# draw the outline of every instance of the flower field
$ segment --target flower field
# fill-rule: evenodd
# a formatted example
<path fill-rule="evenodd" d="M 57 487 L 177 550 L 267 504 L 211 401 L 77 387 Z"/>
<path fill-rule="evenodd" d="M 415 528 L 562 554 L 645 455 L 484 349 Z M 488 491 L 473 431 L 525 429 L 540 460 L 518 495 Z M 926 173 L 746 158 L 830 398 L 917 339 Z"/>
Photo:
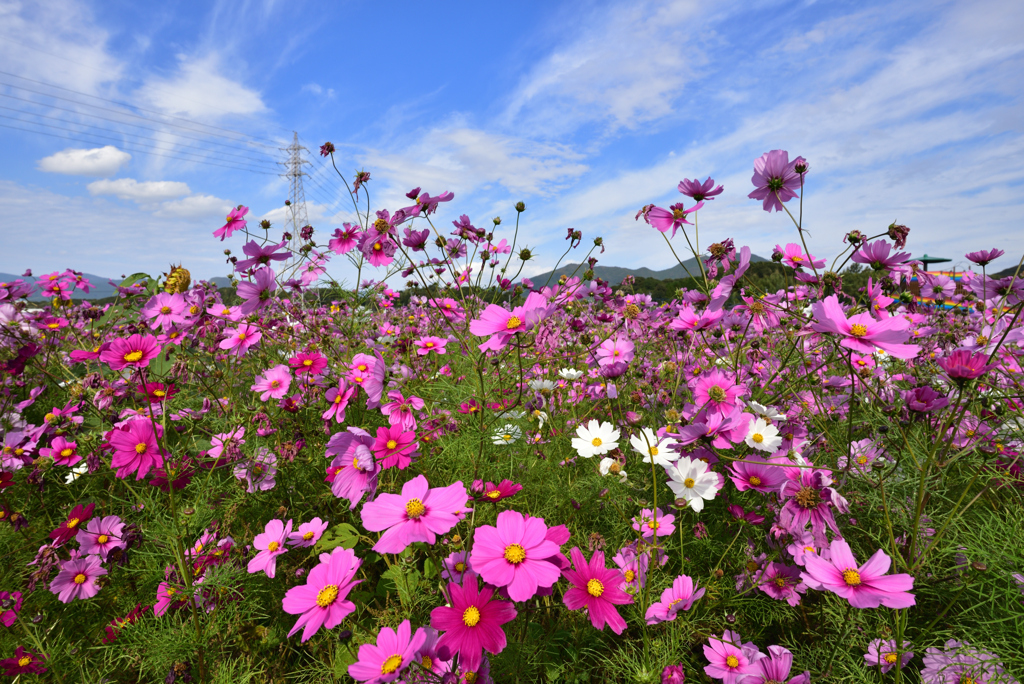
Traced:
<path fill-rule="evenodd" d="M 802 209 L 811 175 L 807 161 L 776 149 L 755 160 L 750 210 L 791 229 L 792 240 L 773 252 L 781 287 L 752 276 L 750 250 L 715 232 L 715 199 L 725 190 L 710 179 L 679 182 L 680 203 L 640 209 L 635 230 L 658 230 L 677 259 L 697 258 L 691 284 L 667 302 L 593 276 L 604 242 L 568 228 L 563 258 L 578 250 L 578 273 L 542 283 L 520 277 L 532 255 L 519 234 L 530 214 L 521 202 L 507 220 L 448 216 L 455 197 L 411 190 L 407 207 L 374 208 L 369 172 L 346 178 L 355 219 L 330 232 L 306 226 L 294 237 L 235 208 L 212 237 L 235 272 L 231 289 L 193 281 L 186 267 L 125 278 L 112 302 L 88 302 L 89 280 L 72 270 L 0 284 L 0 675 L 23 682 L 713 682 L 755 684 L 830 682 L 996 683 L 1024 678 L 1024 395 L 1024 280 L 986 273 L 998 249 L 966 254 L 977 269 L 951 276 L 930 273 L 914 257 L 911 230 L 895 223 L 871 235 L 850 231 L 831 262 L 808 253 Z M 349 260 L 359 275 L 349 286 L 325 274 L 330 259 Z"/>

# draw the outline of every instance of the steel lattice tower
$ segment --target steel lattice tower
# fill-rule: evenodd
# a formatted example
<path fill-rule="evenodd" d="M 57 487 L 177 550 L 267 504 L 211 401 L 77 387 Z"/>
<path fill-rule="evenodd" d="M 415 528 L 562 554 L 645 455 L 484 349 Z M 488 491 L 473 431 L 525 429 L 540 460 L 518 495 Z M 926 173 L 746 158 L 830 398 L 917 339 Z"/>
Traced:
<path fill-rule="evenodd" d="M 311 163 L 303 158 L 303 152 L 309 150 L 299 144 L 297 132 L 293 132 L 293 143 L 289 146 L 281 150 L 288 152 L 288 161 L 283 163 L 286 167 L 286 172 L 281 175 L 289 180 L 289 197 L 290 203 L 288 217 L 285 228 L 292 236 L 289 248 L 295 255 L 285 263 L 283 271 L 289 271 L 299 264 L 298 251 L 303 242 L 300 237 L 300 230 L 308 224 L 308 218 L 304 193 L 303 176 L 307 175 L 302 167 Z"/>

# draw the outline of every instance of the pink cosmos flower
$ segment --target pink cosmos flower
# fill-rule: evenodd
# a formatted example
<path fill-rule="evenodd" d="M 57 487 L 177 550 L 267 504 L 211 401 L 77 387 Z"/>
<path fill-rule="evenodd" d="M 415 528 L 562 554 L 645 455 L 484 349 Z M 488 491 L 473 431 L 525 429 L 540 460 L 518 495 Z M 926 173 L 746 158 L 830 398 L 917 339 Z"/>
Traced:
<path fill-rule="evenodd" d="M 359 228 L 349 223 L 343 223 L 344 230 L 340 228 L 336 228 L 328 244 L 329 249 L 340 255 L 344 254 L 351 250 L 356 244 L 359 233 Z"/>
<path fill-rule="evenodd" d="M 785 468 L 786 480 L 778 492 L 785 503 L 779 515 L 779 524 L 795 534 L 801 531 L 810 523 L 814 537 L 823 546 L 826 542 L 825 529 L 827 525 L 836 535 L 840 533 L 834 517 L 833 506 L 842 512 L 848 512 L 846 501 L 832 486 L 831 471 L 811 468 Z"/>
<path fill-rule="evenodd" d="M 669 328 L 673 330 L 704 330 L 715 326 L 725 316 L 725 310 L 721 308 L 707 308 L 696 312 L 690 304 L 686 304 L 679 311 L 676 318 L 669 323 Z"/>
<path fill-rule="evenodd" d="M 800 603 L 800 594 L 806 592 L 808 586 L 802 581 L 799 567 L 786 565 L 774 562 L 770 562 L 758 576 L 758 588 L 776 600 L 786 600 L 792 607 Z"/>
<path fill-rule="evenodd" d="M 485 525 L 477 528 L 471 558 L 473 568 L 487 582 L 497 587 L 507 587 L 508 595 L 515 601 L 524 601 L 534 596 L 541 587 L 546 588 L 552 586 L 560 577 L 560 567 L 551 560 L 561 554 L 559 545 L 547 538 L 548 529 L 543 519 L 534 517 L 526 518 L 519 512 L 509 510 L 498 513 L 496 526 Z"/>
<path fill-rule="evenodd" d="M 698 202 L 706 199 L 711 201 L 716 196 L 723 192 L 723 185 L 714 186 L 714 180 L 709 177 L 702 183 L 696 178 L 692 180 L 685 179 L 678 184 L 678 188 L 679 192 L 690 197 Z"/>
<path fill-rule="evenodd" d="M 291 379 L 291 374 L 288 367 L 282 364 L 278 364 L 263 373 L 250 388 L 252 391 L 261 393 L 260 397 L 261 401 L 265 402 L 272 398 L 275 399 L 281 399 L 286 395 L 290 385 Z"/>
<path fill-rule="evenodd" d="M 362 561 L 356 557 L 353 550 L 337 547 L 329 554 L 324 553 L 319 556 L 320 563 L 309 572 L 306 584 L 293 587 L 287 591 L 282 603 L 282 608 L 286 613 L 300 616 L 287 636 L 290 637 L 303 627 L 302 642 L 308 641 L 322 626 L 328 629 L 334 628 L 355 610 L 355 605 L 346 599 L 353 587 L 361 581 L 354 579 Z"/>
<path fill-rule="evenodd" d="M 614 606 L 633 603 L 633 598 L 621 588 L 622 576 L 618 570 L 605 568 L 605 559 L 603 551 L 595 550 L 589 564 L 578 547 L 574 547 L 570 552 L 570 557 L 575 570 L 563 569 L 563 574 L 572 586 L 564 592 L 564 601 L 568 609 L 575 610 L 586 607 L 593 626 L 601 631 L 606 624 L 618 635 L 626 628 L 626 623 Z"/>
<path fill-rule="evenodd" d="M 791 652 L 782 646 L 773 645 L 768 647 L 769 655 L 758 659 L 754 664 L 757 670 L 755 674 L 742 680 L 744 684 L 810 684 L 810 675 L 808 671 L 790 678 L 793 658 Z"/>
<path fill-rule="evenodd" d="M 352 384 L 363 388 L 367 394 L 367 409 L 373 409 L 379 408 L 384 389 L 385 365 L 382 359 L 366 354 L 356 354 L 353 358 L 350 368 L 348 380 Z"/>
<path fill-rule="evenodd" d="M 738 491 L 754 490 L 764 494 L 777 492 L 786 479 L 785 474 L 786 468 L 776 464 L 774 459 L 765 460 L 755 455 L 748 455 L 741 461 L 735 461 L 729 464 L 730 476 Z"/>
<path fill-rule="evenodd" d="M 230 236 L 236 230 L 245 230 L 247 223 L 244 217 L 248 212 L 249 208 L 241 205 L 231 210 L 227 216 L 225 225 L 213 232 L 214 237 L 220 237 L 221 241 Z"/>
<path fill-rule="evenodd" d="M 154 336 L 135 334 L 125 339 L 119 338 L 110 342 L 110 346 L 99 354 L 100 361 L 107 363 L 112 370 L 117 371 L 129 366 L 136 368 L 146 368 L 151 360 L 160 354 L 161 348 Z"/>
<path fill-rule="evenodd" d="M 633 360 L 635 346 L 628 338 L 624 338 L 620 336 L 604 340 L 595 352 L 595 357 L 599 366 L 607 366 L 619 362 L 628 364 Z"/>
<path fill-rule="evenodd" d="M 263 334 L 254 326 L 244 323 L 233 329 L 227 329 L 223 332 L 227 337 L 219 343 L 219 348 L 226 350 L 237 357 L 242 357 L 253 346 L 258 345 Z"/>
<path fill-rule="evenodd" d="M 360 245 L 360 249 L 364 256 L 370 264 L 375 267 L 387 266 L 393 262 L 397 246 L 388 232 L 381 232 L 372 227 L 363 233 Z"/>
<path fill-rule="evenodd" d="M 442 578 L 448 581 L 463 585 L 465 577 L 475 578 L 477 575 L 472 569 L 468 551 L 463 550 L 452 552 L 449 556 L 445 558 L 441 572 Z"/>
<path fill-rule="evenodd" d="M 523 486 L 508 479 L 504 479 L 497 485 L 491 482 L 484 483 L 480 492 L 480 501 L 491 503 L 495 503 L 509 497 L 513 496 L 522 490 Z M 474 491 L 478 491 L 475 485 L 478 481 L 474 481 Z"/>
<path fill-rule="evenodd" d="M 877 320 L 868 312 L 856 314 L 847 319 L 835 294 L 822 301 L 811 304 L 815 322 L 810 326 L 817 332 L 837 334 L 842 338 L 840 345 L 855 352 L 872 353 L 878 348 L 897 358 L 908 359 L 916 357 L 920 351 L 920 346 L 906 344 L 908 322 L 902 317 L 892 317 L 882 320 Z"/>
<path fill-rule="evenodd" d="M 969 253 L 965 255 L 967 259 L 981 266 L 985 266 L 995 260 L 1004 255 L 1005 251 L 995 248 L 991 250 L 982 250 Z"/>
<path fill-rule="evenodd" d="M 693 391 L 695 404 L 702 409 L 707 408 L 710 412 L 719 414 L 723 416 L 729 415 L 738 405 L 738 398 L 747 394 L 747 389 L 744 385 L 736 383 L 734 377 L 724 373 L 718 369 L 714 369 L 698 379 Z"/>
<path fill-rule="evenodd" d="M 449 341 L 443 338 L 432 336 L 428 336 L 415 340 L 414 344 L 417 348 L 417 354 L 420 356 L 425 356 L 432 352 L 436 354 L 442 355 L 446 354 L 446 345 Z"/>
<path fill-rule="evenodd" d="M 800 157 L 790 163 L 787 150 L 773 150 L 764 154 L 754 162 L 754 174 L 751 180 L 756 189 L 747 195 L 750 199 L 763 200 L 763 210 L 770 213 L 773 209 L 780 213 L 783 209 L 782 203 L 797 197 L 801 186 L 801 174 L 794 169 Z"/>
<path fill-rule="evenodd" d="M 155 330 L 162 326 L 165 330 L 185 321 L 184 313 L 187 307 L 183 296 L 178 293 L 169 294 L 162 291 L 151 298 L 141 310 L 141 314 L 150 321 L 150 328 Z"/>
<path fill-rule="evenodd" d="M 801 245 L 794 243 L 788 243 L 784 250 L 777 244 L 773 253 L 781 255 L 783 263 L 795 269 L 805 267 L 823 268 L 826 263 L 825 259 L 816 260 L 812 255 L 808 255 L 803 253 Z"/>
<path fill-rule="evenodd" d="M 710 664 L 703 669 L 710 678 L 723 680 L 723 684 L 737 684 L 747 676 L 756 675 L 759 670 L 756 665 L 756 661 L 764 657 L 752 643 L 742 644 L 739 634 L 726 629 L 721 638 L 709 637 L 709 645 L 703 647 L 704 653 Z"/>
<path fill-rule="evenodd" d="M 647 509 L 642 509 L 640 515 L 632 520 L 632 526 L 635 531 L 639 532 L 644 540 L 650 542 L 655 538 L 655 536 L 659 537 L 671 535 L 675 529 L 674 523 L 675 517 L 673 514 L 668 514 L 662 513 L 660 509 L 653 510 Z"/>
<path fill-rule="evenodd" d="M 399 553 L 414 542 L 435 543 L 437 534 L 445 534 L 457 524 L 465 511 L 469 496 L 461 480 L 446 487 L 431 489 L 423 474 L 403 484 L 402 495 L 380 494 L 376 500 L 364 504 L 361 513 L 362 525 L 369 531 L 385 531 L 373 549 L 380 553 Z"/>
<path fill-rule="evenodd" d="M 84 558 L 74 559 L 62 562 L 60 570 L 50 585 L 50 591 L 58 596 L 59 600 L 65 604 L 75 599 L 87 599 L 96 595 L 100 588 L 97 582 L 99 577 L 107 574 L 107 570 L 101 566 L 101 560 L 99 556 L 92 555 Z"/>
<path fill-rule="evenodd" d="M 219 458 L 226 449 L 229 451 L 229 455 L 241 445 L 246 443 L 243 437 L 245 436 L 245 427 L 238 427 L 234 431 L 227 433 L 220 433 L 213 435 L 211 442 L 212 446 L 207 453 L 210 458 Z"/>
<path fill-rule="evenodd" d="M 841 539 L 834 539 L 830 546 L 831 557 L 828 561 L 816 556 L 805 556 L 805 574 L 824 588 L 846 599 L 856 608 L 876 608 L 882 605 L 893 609 L 905 608 L 915 605 L 914 595 L 908 592 L 913 588 L 914 578 L 907 574 L 886 575 L 891 565 L 891 559 L 880 549 L 864 564 L 859 567 L 847 542 Z"/>
<path fill-rule="evenodd" d="M 99 555 L 105 562 L 110 551 L 116 548 L 125 549 L 126 543 L 122 538 L 124 524 L 118 516 L 113 515 L 100 518 L 92 518 L 85 529 L 80 528 L 76 536 L 76 540 L 80 546 L 80 552 L 84 555 Z"/>
<path fill-rule="evenodd" d="M 243 248 L 243 253 L 251 258 L 238 261 L 235 265 L 235 270 L 239 272 L 243 272 L 252 267 L 269 265 L 273 261 L 286 261 L 293 253 L 287 250 L 281 251 L 286 245 L 286 240 L 280 243 L 261 246 L 254 241 L 250 241 Z"/>
<path fill-rule="evenodd" d="M 326 368 L 328 364 L 327 358 L 318 352 L 302 352 L 288 360 L 288 364 L 295 370 L 296 376 L 303 374 L 307 374 L 311 376 L 320 374 Z"/>
<path fill-rule="evenodd" d="M 142 480 L 151 469 L 163 467 L 163 453 L 158 444 L 158 435 L 154 430 L 151 420 L 143 418 L 129 421 L 121 427 L 113 429 L 109 434 L 108 441 L 114 450 L 111 466 L 116 469 L 117 478 L 125 478 L 132 473 L 136 473 L 136 480 Z"/>
<path fill-rule="evenodd" d="M 620 587 L 630 593 L 634 593 L 645 586 L 647 569 L 649 564 L 649 556 L 647 552 L 637 553 L 636 547 L 631 545 L 623 548 L 613 557 L 613 561 L 619 569 L 624 581 Z"/>
<path fill-rule="evenodd" d="M 692 579 L 686 575 L 680 575 L 674 580 L 673 585 L 663 591 L 660 602 L 653 603 L 648 609 L 645 616 L 647 623 L 652 625 L 667 621 L 673 621 L 679 611 L 688 611 L 696 600 L 700 599 L 706 593 L 704 588 L 694 591 L 695 585 Z"/>
<path fill-rule="evenodd" d="M 644 215 L 645 220 L 652 226 L 664 233 L 671 229 L 673 238 L 678 229 L 684 225 L 692 225 L 692 223 L 686 220 L 688 214 L 699 210 L 703 205 L 703 200 L 689 209 L 685 208 L 683 203 L 672 204 L 668 210 L 655 206 L 650 208 Z"/>
<path fill-rule="evenodd" d="M 344 432 L 337 433 L 329 440 L 326 450 L 326 457 L 334 457 L 328 469 L 333 475 L 329 477 L 332 492 L 336 497 L 350 499 L 350 510 L 355 508 L 364 495 L 368 493 L 371 499 L 375 492 L 379 468 L 370 449 L 374 441 L 372 436 L 361 428 L 350 427 Z"/>
<path fill-rule="evenodd" d="M 412 432 L 405 432 L 400 425 L 393 425 L 387 428 L 382 427 L 377 428 L 377 435 L 372 448 L 380 469 L 384 470 L 396 466 L 401 470 L 409 466 L 416 455 L 416 434 Z"/>
<path fill-rule="evenodd" d="M 494 589 L 489 587 L 480 590 L 476 578 L 462 586 L 453 582 L 448 585 L 451 607 L 435 607 L 431 613 L 431 627 L 444 632 L 437 644 L 438 649 L 447 649 L 451 654 L 460 654 L 460 664 L 465 670 L 476 671 L 480 667 L 485 649 L 492 654 L 499 654 L 506 647 L 506 638 L 502 625 L 516 618 L 517 612 L 509 601 L 492 600 Z"/>
<path fill-rule="evenodd" d="M 82 457 L 77 451 L 77 443 L 67 440 L 62 436 L 57 436 L 52 440 L 49 449 L 39 449 L 40 455 L 52 457 L 56 465 L 66 466 L 70 467 L 81 461 Z"/>
<path fill-rule="evenodd" d="M 339 379 L 337 386 L 332 388 L 327 391 L 325 397 L 329 404 L 329 408 L 322 415 L 323 421 L 329 421 L 333 418 L 339 424 L 345 421 L 347 406 L 352 396 L 356 393 L 357 389 L 355 386 L 349 386 L 344 379 Z"/>
<path fill-rule="evenodd" d="M 413 411 L 423 410 L 425 403 L 421 398 L 414 396 L 407 398 L 399 391 L 392 390 L 388 392 L 389 402 L 381 406 L 381 413 L 387 416 L 392 426 L 396 426 L 405 431 L 414 431 L 418 425 Z"/>
<path fill-rule="evenodd" d="M 988 356 L 982 353 L 976 354 L 966 349 L 957 349 L 946 356 L 936 359 L 936 363 L 943 369 L 950 378 L 956 382 L 961 383 L 978 378 L 990 370 L 996 368 L 999 364 L 987 364 Z"/>
<path fill-rule="evenodd" d="M 884 240 L 876 240 L 861 246 L 852 256 L 851 261 L 858 263 L 866 264 L 877 270 L 896 270 L 901 272 L 907 268 L 904 264 L 910 256 L 910 252 L 892 252 L 892 246 Z"/>
<path fill-rule="evenodd" d="M 404 620 L 396 631 L 388 627 L 383 627 L 378 634 L 376 644 L 364 644 L 359 647 L 357 662 L 349 666 L 348 673 L 357 681 L 373 684 L 392 682 L 399 678 L 412 661 L 426 639 L 425 631 L 420 627 L 413 635 L 409 620 Z"/>
<path fill-rule="evenodd" d="M 262 571 L 271 579 L 275 578 L 277 556 L 287 552 L 286 539 L 292 531 L 293 521 L 289 520 L 286 525 L 281 519 L 271 519 L 266 523 L 264 532 L 256 535 L 253 541 L 253 547 L 259 551 L 249 562 L 247 566 L 248 573 L 252 574 Z"/>
<path fill-rule="evenodd" d="M 911 645 L 909 641 L 903 641 L 902 654 L 899 653 L 894 639 L 883 640 L 879 638 L 869 642 L 868 652 L 863 656 L 867 664 L 872 667 L 880 666 L 882 675 L 886 673 L 896 666 L 899 660 L 901 669 L 905 669 L 909 662 L 913 659 L 914 653 L 908 650 Z"/>
<path fill-rule="evenodd" d="M 479 337 L 490 336 L 487 341 L 478 345 L 481 351 L 499 351 L 504 348 L 514 336 L 529 329 L 548 314 L 549 308 L 544 296 L 535 292 L 530 292 L 522 306 L 515 307 L 510 311 L 495 304 L 488 305 L 479 318 L 470 322 L 470 332 Z"/>
<path fill-rule="evenodd" d="M 268 306 L 273 292 L 277 289 L 277 285 L 274 272 L 270 267 L 263 267 L 256 270 L 253 274 L 253 282 L 247 281 L 239 282 L 236 288 L 237 295 L 244 300 L 240 308 L 241 315 L 247 316 Z"/>
<path fill-rule="evenodd" d="M 235 478 L 246 482 L 246 493 L 254 493 L 258 491 L 264 491 L 274 488 L 276 472 L 277 455 L 265 447 L 259 447 L 255 456 L 250 461 L 237 465 L 232 472 Z"/>
<path fill-rule="evenodd" d="M 311 521 L 300 524 L 299 529 L 288 536 L 289 542 L 293 547 L 312 547 L 318 542 L 327 528 L 329 523 L 316 516 Z"/>

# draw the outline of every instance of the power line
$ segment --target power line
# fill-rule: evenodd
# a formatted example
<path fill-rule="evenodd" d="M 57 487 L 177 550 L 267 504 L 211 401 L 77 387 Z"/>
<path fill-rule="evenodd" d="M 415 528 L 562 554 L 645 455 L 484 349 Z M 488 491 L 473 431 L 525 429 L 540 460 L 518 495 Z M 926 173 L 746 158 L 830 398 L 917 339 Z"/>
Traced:
<path fill-rule="evenodd" d="M 0 105 L 0 109 L 11 111 L 30 116 L 51 119 L 65 124 L 93 128 L 101 131 L 139 138 L 147 141 L 164 142 L 170 143 L 177 147 L 181 147 L 199 150 L 205 152 L 212 152 L 208 148 L 176 142 L 166 141 L 132 132 L 113 130 L 92 124 L 76 121 L 72 121 L 56 116 L 38 113 Z M 261 164 L 275 163 L 268 160 L 231 153 L 218 151 L 217 155 L 233 156 L 246 161 Z M 25 120 L 0 114 L 0 117 L 9 118 L 37 125 L 47 125 L 38 122 Z M 133 124 L 124 124 L 130 126 L 134 126 L 148 130 L 160 131 L 156 129 L 150 129 Z M 122 123 L 103 117 L 95 117 L 114 123 Z"/>
<path fill-rule="evenodd" d="M 147 121 L 154 121 L 154 119 L 130 112 L 114 109 L 76 100 L 58 95 L 13 84 L 0 80 L 0 85 L 47 97 L 74 103 L 78 105 L 116 113 L 125 116 L 141 119 Z M 227 136 L 163 121 L 156 121 L 164 125 L 183 129 L 213 137 L 219 137 L 239 143 L 252 142 L 250 143 L 271 149 L 277 149 L 256 141 L 251 136 L 249 140 L 241 140 Z M 82 93 L 58 86 L 54 86 L 15 75 L 15 77 L 67 91 L 87 97 L 92 97 L 104 101 L 129 107 L 133 106 L 121 102 Z M 156 111 L 135 107 L 141 111 L 146 111 L 170 118 L 191 123 L 197 126 L 205 126 L 219 130 L 235 133 L 229 129 L 224 129 L 178 117 L 163 115 Z M 0 71 L 0 74 L 11 75 L 7 72 Z"/>
<path fill-rule="evenodd" d="M 145 154 L 212 166 L 216 166 L 235 170 L 246 171 L 263 175 L 280 175 L 278 174 L 247 168 L 194 159 L 188 159 L 174 155 L 162 154 L 158 152 L 150 152 L 142 150 L 140 153 Z M 52 133 L 13 126 L 6 124 L 0 123 L 0 127 L 43 135 L 50 137 L 59 138 L 90 145 L 102 145 L 105 143 Z M 84 133 L 86 135 L 92 135 L 94 134 Z M 45 125 L 43 124 L 33 124 L 36 125 Z"/>

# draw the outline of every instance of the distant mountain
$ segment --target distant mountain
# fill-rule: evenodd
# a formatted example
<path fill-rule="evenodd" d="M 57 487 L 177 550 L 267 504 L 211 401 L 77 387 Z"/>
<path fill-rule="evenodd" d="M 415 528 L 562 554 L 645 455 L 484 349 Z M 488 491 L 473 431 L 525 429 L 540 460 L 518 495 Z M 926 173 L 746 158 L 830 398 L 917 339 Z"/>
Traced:
<path fill-rule="evenodd" d="M 692 276 L 697 277 L 700 273 L 700 268 L 695 259 L 691 258 L 668 269 L 657 271 L 645 267 L 637 268 L 629 268 L 597 265 L 594 269 L 595 276 L 614 285 L 619 284 L 626 275 L 649 278 L 660 280 L 680 279 Z M 553 271 L 549 271 L 529 278 L 536 287 L 543 286 L 549 279 L 554 282 L 563 275 L 567 276 L 574 273 L 581 278 L 586 269 L 586 265 L 571 263 L 560 267 Z M 765 258 L 755 255 L 751 255 L 751 263 L 757 263 L 769 261 Z"/>
<path fill-rule="evenodd" d="M 114 279 L 89 273 L 83 273 L 83 277 L 90 281 L 92 287 L 87 295 L 80 291 L 76 291 L 73 296 L 76 300 L 87 300 L 94 301 L 115 296 L 116 290 L 114 286 L 110 284 L 109 279 L 120 285 L 121 278 Z M 35 283 L 38 279 L 34 277 L 24 277 L 7 273 L 0 273 L 0 282 L 9 282 L 19 279 L 29 283 Z M 219 288 L 231 286 L 229 280 L 224 277 L 216 277 L 211 280 Z M 33 301 L 40 301 L 48 298 L 42 296 L 38 291 L 28 298 Z"/>
<path fill-rule="evenodd" d="M 1019 270 L 1017 265 L 1011 267 L 990 275 L 990 277 L 997 278 L 1002 278 L 1014 275 Z M 1024 268 L 1021 268 L 1021 274 L 1017 277 L 1024 277 Z"/>

